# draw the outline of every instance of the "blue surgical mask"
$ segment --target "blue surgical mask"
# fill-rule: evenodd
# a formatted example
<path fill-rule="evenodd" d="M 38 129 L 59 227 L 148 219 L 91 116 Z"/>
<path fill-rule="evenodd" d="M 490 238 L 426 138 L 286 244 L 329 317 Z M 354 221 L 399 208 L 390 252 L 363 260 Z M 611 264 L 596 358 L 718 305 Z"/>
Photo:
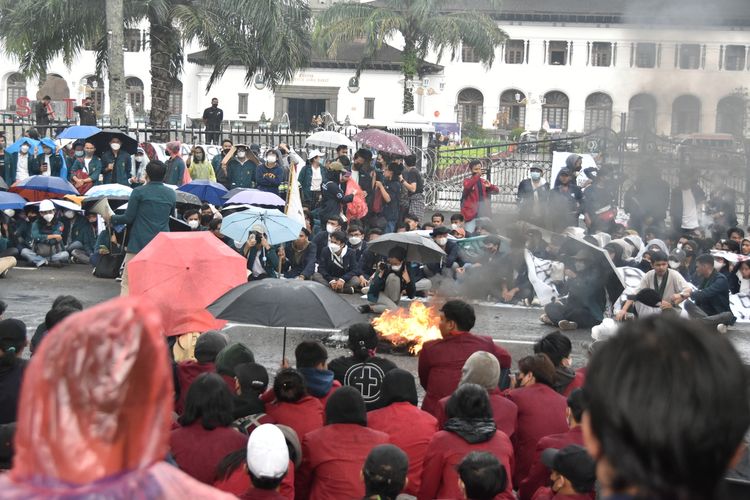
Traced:
<path fill-rule="evenodd" d="M 541 176 L 541 173 L 536 171 L 532 171 L 530 174 L 530 178 L 534 181 L 536 181 L 540 180 Z"/>

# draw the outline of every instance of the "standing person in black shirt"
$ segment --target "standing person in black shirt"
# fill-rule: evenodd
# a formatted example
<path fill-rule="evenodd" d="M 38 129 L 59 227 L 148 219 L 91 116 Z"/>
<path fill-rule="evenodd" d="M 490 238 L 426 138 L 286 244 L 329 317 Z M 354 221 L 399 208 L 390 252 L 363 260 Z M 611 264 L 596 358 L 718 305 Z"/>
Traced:
<path fill-rule="evenodd" d="M 79 114 L 79 121 L 80 125 L 95 126 L 97 125 L 97 119 L 96 110 L 92 107 L 93 102 L 90 97 L 85 97 L 82 102 L 82 106 L 76 106 L 72 109 Z"/>
<path fill-rule="evenodd" d="M 219 144 L 220 140 L 222 121 L 223 123 L 223 110 L 218 107 L 218 99 L 214 97 L 211 101 L 211 106 L 205 109 L 202 117 L 206 130 L 206 144 Z"/>
<path fill-rule="evenodd" d="M 419 170 L 416 166 L 416 155 L 409 155 L 404 160 L 405 168 L 400 179 L 401 185 L 406 191 L 408 195 L 408 207 L 407 214 L 415 215 L 420 223 L 424 215 L 425 209 L 425 202 L 423 194 L 423 190 L 424 182 Z"/>

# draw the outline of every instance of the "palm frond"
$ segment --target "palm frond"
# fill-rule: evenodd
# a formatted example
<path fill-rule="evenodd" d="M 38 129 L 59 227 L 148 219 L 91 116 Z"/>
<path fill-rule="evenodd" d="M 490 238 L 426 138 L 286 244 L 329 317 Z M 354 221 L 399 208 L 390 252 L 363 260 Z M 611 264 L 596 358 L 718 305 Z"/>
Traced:
<path fill-rule="evenodd" d="M 468 12 L 459 12 L 439 15 L 423 20 L 420 27 L 423 35 L 421 39 L 422 47 L 429 39 L 429 44 L 437 53 L 438 62 L 446 50 L 451 50 L 451 59 L 455 58 L 457 50 L 464 44 L 470 45 L 478 59 L 487 67 L 491 66 L 495 57 L 495 49 L 507 39 L 507 35 L 492 18 L 486 15 Z"/>
<path fill-rule="evenodd" d="M 317 47 L 326 50 L 329 56 L 334 57 L 341 43 L 362 39 L 366 41 L 366 55 L 371 55 L 391 36 L 406 29 L 407 21 L 403 11 L 357 3 L 342 3 L 333 5 L 316 18 L 313 38 Z"/>

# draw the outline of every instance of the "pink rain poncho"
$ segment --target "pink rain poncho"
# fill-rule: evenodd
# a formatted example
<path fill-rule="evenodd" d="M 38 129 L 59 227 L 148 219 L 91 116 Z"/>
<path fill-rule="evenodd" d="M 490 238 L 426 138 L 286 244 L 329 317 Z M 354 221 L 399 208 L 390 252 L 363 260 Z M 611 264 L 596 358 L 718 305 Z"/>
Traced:
<path fill-rule="evenodd" d="M 13 469 L 0 477 L 0 495 L 3 499 L 56 498 L 93 498 L 102 499 L 233 498 L 193 479 L 175 467 L 163 462 L 167 454 L 174 394 L 171 371 L 159 313 L 155 307 L 137 298 L 127 297 L 110 301 L 69 317 L 48 334 L 26 370 L 19 407 Z"/>

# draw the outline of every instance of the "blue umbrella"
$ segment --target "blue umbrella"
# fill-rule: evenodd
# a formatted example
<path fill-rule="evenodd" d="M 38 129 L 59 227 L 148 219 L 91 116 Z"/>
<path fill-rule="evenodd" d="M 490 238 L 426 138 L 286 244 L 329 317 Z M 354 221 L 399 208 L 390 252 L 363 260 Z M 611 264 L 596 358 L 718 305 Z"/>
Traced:
<path fill-rule="evenodd" d="M 178 188 L 179 191 L 190 193 L 198 197 L 201 201 L 212 204 L 216 206 L 221 206 L 224 202 L 222 196 L 227 193 L 227 189 L 223 185 L 207 180 L 195 180 Z"/>
<path fill-rule="evenodd" d="M 265 209 L 253 207 L 249 209 L 234 213 L 224 218 L 222 222 L 221 233 L 237 241 L 245 242 L 254 225 L 262 225 L 270 244 L 276 245 L 297 239 L 302 228 L 302 224 L 288 217 L 280 211 L 275 209 Z"/>
<path fill-rule="evenodd" d="M 60 197 L 67 194 L 78 195 L 78 192 L 74 186 L 66 180 L 58 177 L 39 175 L 35 175 L 18 182 L 11 187 L 11 191 L 21 194 L 25 198 L 30 201 L 38 201 L 50 197 Z"/>
<path fill-rule="evenodd" d="M 14 153 L 19 151 L 21 145 L 25 143 L 29 145 L 30 149 L 29 154 L 32 155 L 34 154 L 34 150 L 41 142 L 27 137 L 21 137 L 12 144 L 4 149 L 8 153 Z"/>
<path fill-rule="evenodd" d="M 0 192 L 0 210 L 10 209 L 19 210 L 24 208 L 26 204 L 26 200 L 18 194 L 7 192 Z"/>
<path fill-rule="evenodd" d="M 94 135 L 101 131 L 101 129 L 97 127 L 93 126 L 87 126 L 80 125 L 76 126 L 72 126 L 67 128 L 57 135 L 57 139 L 85 139 Z"/>

